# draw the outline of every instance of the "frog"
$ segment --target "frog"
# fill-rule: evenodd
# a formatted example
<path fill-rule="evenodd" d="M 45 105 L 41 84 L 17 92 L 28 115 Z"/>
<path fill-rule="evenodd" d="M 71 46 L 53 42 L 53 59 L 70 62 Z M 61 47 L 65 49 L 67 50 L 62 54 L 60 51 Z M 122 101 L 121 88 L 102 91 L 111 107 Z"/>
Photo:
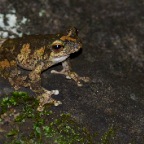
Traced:
<path fill-rule="evenodd" d="M 60 90 L 48 90 L 42 86 L 42 72 L 50 68 L 50 67 L 59 63 L 62 63 L 62 71 L 51 70 L 51 74 L 59 74 L 64 75 L 68 79 L 73 79 L 80 88 L 83 84 L 83 82 L 89 82 L 91 78 L 83 76 L 82 77 L 72 70 L 70 63 L 70 58 L 69 58 L 71 54 L 79 51 L 82 47 L 82 42 L 78 35 L 78 30 L 74 27 L 70 27 L 65 33 L 47 34 L 23 35 L 22 37 L 14 38 L 2 39 L 0 42 L 0 76 L 8 80 L 11 85 L 15 90 L 19 90 L 19 88 L 24 87 L 28 88 L 34 92 L 37 96 L 39 103 L 37 110 L 43 112 L 45 104 L 51 103 L 55 106 L 62 104 L 61 101 L 58 101 L 53 98 L 52 99 L 52 95 L 58 95 Z M 28 74 L 23 76 L 22 70 L 27 70 Z"/>

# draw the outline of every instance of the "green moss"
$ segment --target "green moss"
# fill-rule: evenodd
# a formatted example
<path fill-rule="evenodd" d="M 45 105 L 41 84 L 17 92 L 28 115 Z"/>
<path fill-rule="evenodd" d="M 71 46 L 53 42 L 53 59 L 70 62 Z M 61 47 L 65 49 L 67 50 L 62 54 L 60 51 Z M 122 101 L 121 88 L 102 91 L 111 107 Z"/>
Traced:
<path fill-rule="evenodd" d="M 111 144 L 115 137 L 115 131 L 116 131 L 112 125 L 106 133 L 105 131 L 105 135 L 104 133 L 101 139 L 101 144 Z"/>
<path fill-rule="evenodd" d="M 84 128 L 80 125 L 72 118 L 70 114 L 66 114 L 56 115 L 50 110 L 50 107 L 41 112 L 36 111 L 38 105 L 38 101 L 34 98 L 27 95 L 27 93 L 21 92 L 13 92 L 11 96 L 3 98 L 0 102 L 0 105 L 2 109 L 0 115 L 7 115 L 7 117 L 9 117 L 16 114 L 9 112 L 12 109 L 19 114 L 13 117 L 15 118 L 11 119 L 10 125 L 12 122 L 12 124 L 11 128 L 7 129 L 5 129 L 5 143 L 14 144 L 43 144 L 47 143 L 54 144 L 80 144 L 78 143 L 92 144 L 93 142 L 93 138 L 85 128 Z M 5 121 L 5 118 L 1 118 L 1 123 Z"/>

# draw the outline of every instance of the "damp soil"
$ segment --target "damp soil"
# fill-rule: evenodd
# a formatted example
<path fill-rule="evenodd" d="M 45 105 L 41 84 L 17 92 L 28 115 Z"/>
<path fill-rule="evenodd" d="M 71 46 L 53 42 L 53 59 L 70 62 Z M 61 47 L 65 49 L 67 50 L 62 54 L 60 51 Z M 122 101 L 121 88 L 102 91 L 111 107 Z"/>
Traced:
<path fill-rule="evenodd" d="M 90 1 L 82 0 L 78 1 L 62 0 L 63 1 L 57 0 L 52 1 L 44 0 L 31 1 L 25 0 L 26 1 L 18 0 L 13 1 L 11 0 L 0 0 L 0 13 L 6 14 L 11 9 L 15 9 L 18 20 L 24 17 L 29 19 L 28 23 L 18 29 L 23 33 L 37 34 L 56 33 L 61 31 L 64 32 L 70 26 L 76 26 L 79 30 L 79 35 L 82 39 L 83 44 L 83 48 L 81 52 L 71 56 L 72 69 L 82 76 L 88 76 L 91 78 L 91 82 L 86 84 L 82 87 L 78 88 L 74 82 L 66 79 L 63 76 L 51 74 L 49 70 L 56 69 L 61 69 L 61 65 L 54 66 L 42 73 L 42 83 L 44 87 L 50 90 L 53 89 L 58 89 L 61 93 L 54 98 L 62 101 L 62 105 L 58 107 L 51 107 L 57 114 L 62 113 L 70 113 L 78 122 L 83 124 L 91 133 L 97 132 L 100 136 L 95 141 L 99 141 L 101 135 L 108 130 L 111 126 L 115 127 L 116 134 L 113 143 L 126 144 L 130 143 L 143 144 L 144 142 L 144 61 L 144 43 L 143 39 L 144 35 L 144 8 L 143 10 L 144 2 L 141 0 L 138 1 L 134 0 L 108 0 L 88 0 Z M 5 79 L 0 79 L 0 86 L 1 90 L 0 94 L 7 93 L 13 90 Z M 42 16 L 39 15 L 40 12 L 44 12 Z M 21 90 L 29 92 L 26 88 Z"/>

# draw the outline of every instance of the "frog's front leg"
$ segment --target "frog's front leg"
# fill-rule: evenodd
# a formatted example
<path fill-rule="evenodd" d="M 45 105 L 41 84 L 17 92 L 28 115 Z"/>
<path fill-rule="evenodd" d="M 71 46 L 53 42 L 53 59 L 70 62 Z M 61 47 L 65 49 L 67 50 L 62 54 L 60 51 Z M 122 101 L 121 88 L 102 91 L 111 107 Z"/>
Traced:
<path fill-rule="evenodd" d="M 82 85 L 81 81 L 88 82 L 89 82 L 90 78 L 88 77 L 81 77 L 76 73 L 71 70 L 71 66 L 70 65 L 69 60 L 65 60 L 67 61 L 62 62 L 63 69 L 60 71 L 52 70 L 51 73 L 57 74 L 61 74 L 65 75 L 67 79 L 72 79 L 76 82 L 78 86 L 82 86 L 83 84 Z"/>
<path fill-rule="evenodd" d="M 44 105 L 48 103 L 52 103 L 56 106 L 57 106 L 62 103 L 59 101 L 54 100 L 51 96 L 54 94 L 54 95 L 58 95 L 59 93 L 59 91 L 57 90 L 53 90 L 49 91 L 42 87 L 41 84 L 41 76 L 40 76 L 43 69 L 43 64 L 38 65 L 29 75 L 30 81 L 30 86 L 31 90 L 35 92 L 38 95 L 39 105 L 37 109 L 39 111 L 43 111 L 44 107 Z"/>

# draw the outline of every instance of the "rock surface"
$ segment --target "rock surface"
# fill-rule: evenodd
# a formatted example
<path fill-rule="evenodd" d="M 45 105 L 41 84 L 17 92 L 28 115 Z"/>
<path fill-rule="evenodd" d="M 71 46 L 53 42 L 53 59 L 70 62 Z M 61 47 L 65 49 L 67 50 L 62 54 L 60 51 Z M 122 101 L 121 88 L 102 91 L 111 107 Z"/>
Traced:
<path fill-rule="evenodd" d="M 55 108 L 56 111 L 71 113 L 78 121 L 82 123 L 92 132 L 97 132 L 102 133 L 112 126 L 116 127 L 117 131 L 115 141 L 115 143 L 132 143 L 132 142 L 140 144 L 144 143 L 144 95 L 143 97 L 144 89 L 144 42 L 143 38 L 144 36 L 144 21 L 143 17 L 144 9 L 143 10 L 144 3 L 143 1 L 129 0 L 128 1 L 122 0 L 98 0 L 94 1 L 90 0 L 89 1 L 83 0 L 78 1 L 62 0 L 63 1 L 57 0 L 52 1 L 44 0 L 40 1 L 28 0 L 23 1 L 1 0 L 0 3 L 0 19 L 5 18 L 3 22 L 0 20 L 0 31 L 2 36 L 10 36 L 20 35 L 23 33 L 32 34 L 41 33 L 39 34 L 52 33 L 56 33 L 60 31 L 64 31 L 70 26 L 74 26 L 78 28 L 83 42 L 83 49 L 82 53 L 72 56 L 72 66 L 75 71 L 81 75 L 90 77 L 92 81 L 80 88 L 75 85 L 73 81 L 70 81 L 59 75 L 50 74 L 50 69 L 61 69 L 60 65 L 51 68 L 43 73 L 43 86 L 49 89 L 60 89 L 60 94 L 55 97 L 63 102 L 62 106 Z M 11 91 L 10 87 L 4 79 L 0 79 L 0 93 Z M 8 14 L 15 15 L 17 19 L 13 16 L 13 19 L 9 19 Z M 15 29 L 11 27 L 11 22 L 15 21 Z"/>

